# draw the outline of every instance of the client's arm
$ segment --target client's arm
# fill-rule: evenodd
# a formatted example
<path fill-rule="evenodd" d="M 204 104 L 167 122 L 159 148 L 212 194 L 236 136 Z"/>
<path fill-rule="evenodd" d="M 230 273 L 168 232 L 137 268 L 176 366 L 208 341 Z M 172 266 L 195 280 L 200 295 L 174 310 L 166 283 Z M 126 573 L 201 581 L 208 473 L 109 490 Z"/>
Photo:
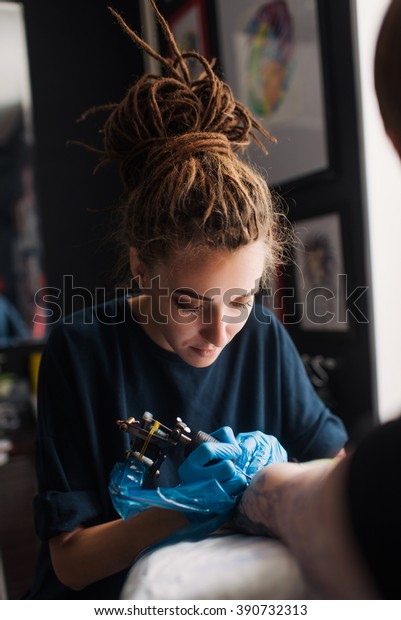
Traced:
<path fill-rule="evenodd" d="M 236 525 L 249 533 L 262 534 L 278 537 L 291 549 L 310 583 L 319 597 L 337 599 L 369 599 L 378 597 L 350 529 L 345 498 L 345 488 L 349 457 L 341 460 L 322 460 L 303 464 L 287 463 L 273 464 L 259 471 L 242 497 L 236 519 Z"/>

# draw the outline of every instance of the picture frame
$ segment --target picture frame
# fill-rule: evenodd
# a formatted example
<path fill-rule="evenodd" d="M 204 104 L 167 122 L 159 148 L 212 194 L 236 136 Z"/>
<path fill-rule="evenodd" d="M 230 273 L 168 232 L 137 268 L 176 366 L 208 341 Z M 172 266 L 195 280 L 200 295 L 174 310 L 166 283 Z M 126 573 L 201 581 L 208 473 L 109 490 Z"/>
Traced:
<path fill-rule="evenodd" d="M 294 276 L 295 290 L 295 300 L 297 307 L 297 324 L 302 331 L 319 332 L 348 333 L 350 329 L 346 304 L 347 276 L 344 265 L 344 253 L 341 224 L 341 217 L 339 212 L 332 212 L 294 222 L 294 230 L 296 239 Z"/>
<path fill-rule="evenodd" d="M 182 4 L 178 10 L 171 14 L 168 18 L 169 25 L 180 50 L 183 51 L 196 51 L 205 57 L 209 57 L 209 42 L 207 32 L 206 10 L 204 0 L 188 0 Z M 196 78 L 199 71 L 199 63 L 188 61 L 191 77 Z"/>
<path fill-rule="evenodd" d="M 330 151 L 328 141 L 327 120 L 319 12 L 319 0 L 246 0 L 229 0 L 216 0 L 216 13 L 220 50 L 219 58 L 224 79 L 231 87 L 237 99 L 247 106 L 258 120 L 277 140 L 277 144 L 266 145 L 269 151 L 268 157 L 255 145 L 250 145 L 249 156 L 250 161 L 264 171 L 271 186 L 282 186 L 299 179 L 305 179 L 330 169 Z"/>

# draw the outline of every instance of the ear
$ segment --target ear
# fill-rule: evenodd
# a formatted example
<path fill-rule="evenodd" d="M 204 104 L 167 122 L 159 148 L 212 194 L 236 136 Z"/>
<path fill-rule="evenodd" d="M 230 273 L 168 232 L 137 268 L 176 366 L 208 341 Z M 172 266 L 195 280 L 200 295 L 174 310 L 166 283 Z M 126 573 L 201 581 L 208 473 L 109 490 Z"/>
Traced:
<path fill-rule="evenodd" d="M 140 261 L 139 261 L 137 249 L 133 247 L 130 247 L 130 267 L 131 273 L 134 278 L 141 274 L 140 273 Z"/>
<path fill-rule="evenodd" d="M 140 288 L 146 285 L 145 279 L 146 279 L 144 266 L 141 262 L 138 256 L 138 252 L 136 248 L 130 246 L 130 268 L 133 279 L 137 279 L 136 280 Z"/>

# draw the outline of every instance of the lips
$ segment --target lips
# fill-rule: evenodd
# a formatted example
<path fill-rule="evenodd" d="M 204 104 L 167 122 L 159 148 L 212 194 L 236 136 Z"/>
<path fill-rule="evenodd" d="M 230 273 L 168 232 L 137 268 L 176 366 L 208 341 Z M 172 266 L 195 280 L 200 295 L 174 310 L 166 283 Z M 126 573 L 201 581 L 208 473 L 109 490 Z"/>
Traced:
<path fill-rule="evenodd" d="M 199 348 L 191 346 L 190 348 L 198 355 L 202 357 L 209 357 L 215 354 L 216 354 L 217 349 L 213 348 L 206 349 L 204 348 Z"/>

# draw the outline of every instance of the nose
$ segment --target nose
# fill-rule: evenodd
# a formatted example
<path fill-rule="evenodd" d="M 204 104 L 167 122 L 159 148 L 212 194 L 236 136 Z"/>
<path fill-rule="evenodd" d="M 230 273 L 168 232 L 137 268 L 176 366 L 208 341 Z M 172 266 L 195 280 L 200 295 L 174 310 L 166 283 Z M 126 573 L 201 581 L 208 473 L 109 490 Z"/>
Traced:
<path fill-rule="evenodd" d="M 213 312 L 207 323 L 203 324 L 200 333 L 203 338 L 218 348 L 223 348 L 229 341 L 229 324 L 224 319 L 219 312 Z"/>

